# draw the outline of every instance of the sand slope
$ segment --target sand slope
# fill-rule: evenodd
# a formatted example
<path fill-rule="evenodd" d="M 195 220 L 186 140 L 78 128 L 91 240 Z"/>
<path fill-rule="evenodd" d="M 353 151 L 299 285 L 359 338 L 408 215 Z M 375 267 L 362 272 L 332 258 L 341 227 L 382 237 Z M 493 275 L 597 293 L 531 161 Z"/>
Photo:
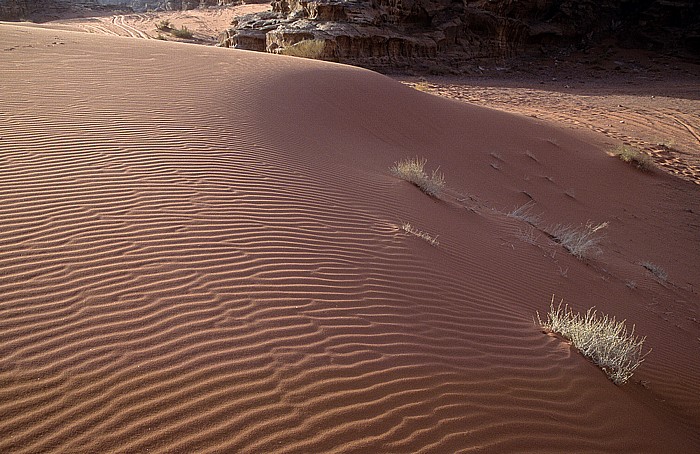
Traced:
<path fill-rule="evenodd" d="M 181 10 L 137 13 L 130 13 L 117 11 L 113 14 L 90 17 L 75 17 L 53 18 L 48 22 L 43 22 L 42 27 L 75 31 L 82 31 L 96 34 L 129 37 L 143 39 L 155 39 L 175 41 L 182 41 L 169 32 L 157 28 L 164 21 L 170 22 L 171 27 L 179 29 L 186 28 L 192 33 L 192 38 L 183 41 L 213 45 L 219 43 L 219 34 L 230 26 L 232 21 L 235 17 L 247 14 L 270 10 L 270 4 L 243 4 L 235 6 L 200 8 L 182 11 Z"/>
<path fill-rule="evenodd" d="M 426 95 L 370 71 L 313 61 L 224 49 L 4 25 L 0 25 L 0 220 L 0 452 L 356 452 L 360 453 L 477 452 L 697 452 L 700 446 L 700 330 L 698 311 L 700 280 L 699 187 L 660 173 L 645 175 L 593 148 L 586 139 L 542 122 Z M 591 306 L 634 323 L 653 351 L 631 382 L 620 388 L 561 340 L 543 334 L 531 321 L 536 311 L 544 312 L 553 293 L 581 311 Z M 610 221 L 602 257 L 587 263 L 576 260 L 542 234 L 531 245 L 517 238 L 528 225 L 499 213 L 533 199 L 544 224 Z M 420 154 L 444 171 L 449 189 L 438 201 L 388 174 L 393 161 Z M 399 229 L 404 221 L 440 238 L 436 247 Z M 659 281 L 637 263 L 646 260 L 664 266 L 669 281 Z"/>
<path fill-rule="evenodd" d="M 622 144 L 642 150 L 652 157 L 657 166 L 681 178 L 700 184 L 700 133 L 697 129 L 700 124 L 700 92 L 698 67 L 688 63 L 686 70 L 669 71 L 669 67 L 656 62 L 654 55 L 641 55 L 641 60 L 653 65 L 640 73 L 631 70 L 621 74 L 612 69 L 601 75 L 602 69 L 591 70 L 582 64 L 574 66 L 571 61 L 560 67 L 559 78 L 546 82 L 541 78 L 498 77 L 460 80 L 459 78 L 439 77 L 430 78 L 430 83 L 413 78 L 400 77 L 406 84 L 431 93 L 546 120 L 575 129 L 588 129 L 594 131 L 602 149 L 613 151 Z"/>

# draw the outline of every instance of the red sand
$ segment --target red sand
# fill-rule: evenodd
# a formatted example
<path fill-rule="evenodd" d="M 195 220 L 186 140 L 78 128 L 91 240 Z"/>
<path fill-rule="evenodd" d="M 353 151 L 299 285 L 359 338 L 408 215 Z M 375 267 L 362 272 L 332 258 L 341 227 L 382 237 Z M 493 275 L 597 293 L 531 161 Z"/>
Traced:
<path fill-rule="evenodd" d="M 590 139 L 600 143 L 601 148 L 612 152 L 621 145 L 633 147 L 651 156 L 656 164 L 666 171 L 700 185 L 700 78 L 699 67 L 690 64 L 672 70 L 668 67 L 681 63 L 677 60 L 665 60 L 636 52 L 620 50 L 620 60 L 637 62 L 631 71 L 622 72 L 613 70 L 606 72 L 599 68 L 585 70 L 587 66 L 568 62 L 553 69 L 543 66 L 542 72 L 553 71 L 546 78 L 544 74 L 523 76 L 514 75 L 507 79 L 502 76 L 473 78 L 464 80 L 457 77 L 430 77 L 428 81 L 411 78 L 399 77 L 404 83 L 430 93 L 558 123 L 565 127 L 596 132 Z M 551 74 L 559 76 L 550 80 Z"/>
<path fill-rule="evenodd" d="M 86 32 L 91 33 L 147 39 L 157 39 L 176 41 L 180 41 L 170 33 L 160 30 L 156 27 L 163 21 L 168 21 L 172 27 L 180 29 L 184 27 L 191 31 L 194 36 L 189 41 L 211 45 L 219 43 L 219 34 L 231 25 L 232 20 L 237 16 L 257 12 L 270 10 L 270 3 L 266 4 L 245 4 L 237 6 L 217 7 L 190 10 L 116 14 L 96 17 L 65 18 L 48 22 L 45 26 Z"/>
<path fill-rule="evenodd" d="M 0 197 L 0 452 L 329 452 L 386 453 L 507 452 L 694 453 L 700 450 L 700 326 L 698 318 L 700 279 L 700 187 L 661 172 L 642 173 L 598 149 L 593 134 L 425 94 L 366 70 L 295 58 L 151 40 L 137 40 L 3 24 L 0 28 Z M 629 383 L 619 387 L 559 338 L 543 334 L 532 322 L 536 311 L 545 312 L 553 293 L 580 311 L 592 307 L 633 324 L 653 350 Z M 544 225 L 610 221 L 601 256 L 588 262 L 577 260 L 542 233 L 533 246 L 517 238 L 527 225 L 501 213 L 533 200 Z M 394 161 L 418 155 L 445 172 L 448 190 L 436 201 L 388 172 Z M 399 229 L 403 221 L 440 238 L 436 247 Z M 655 262 L 668 272 L 668 281 L 658 281 L 638 263 Z"/>

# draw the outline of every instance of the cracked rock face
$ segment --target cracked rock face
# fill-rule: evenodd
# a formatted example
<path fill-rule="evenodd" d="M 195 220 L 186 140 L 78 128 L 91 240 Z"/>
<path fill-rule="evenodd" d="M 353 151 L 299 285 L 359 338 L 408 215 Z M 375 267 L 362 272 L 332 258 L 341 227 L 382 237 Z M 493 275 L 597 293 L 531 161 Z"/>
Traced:
<path fill-rule="evenodd" d="M 320 40 L 325 44 L 319 58 L 377 69 L 440 66 L 452 68 L 482 60 L 501 59 L 530 52 L 545 53 L 564 48 L 583 48 L 604 38 L 615 38 L 620 44 L 660 50 L 674 50 L 700 55 L 700 2 L 690 0 L 670 2 L 659 0 L 388 0 L 274 0 L 271 11 L 239 17 L 222 35 L 220 46 L 268 52 L 283 52 L 301 41 Z"/>

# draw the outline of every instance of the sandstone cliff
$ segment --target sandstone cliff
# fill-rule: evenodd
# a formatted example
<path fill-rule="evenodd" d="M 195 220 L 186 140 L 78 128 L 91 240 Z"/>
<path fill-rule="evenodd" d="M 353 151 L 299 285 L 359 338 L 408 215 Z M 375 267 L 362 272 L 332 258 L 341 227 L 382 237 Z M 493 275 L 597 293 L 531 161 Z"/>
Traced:
<path fill-rule="evenodd" d="M 203 8 L 215 6 L 225 6 L 239 4 L 241 0 L 149 0 L 132 0 L 134 4 L 134 9 L 143 9 L 143 5 L 148 5 L 149 8 L 153 9 L 176 10 L 188 10 L 198 8 Z"/>
<path fill-rule="evenodd" d="M 614 39 L 624 45 L 700 54 L 700 2 L 689 0 L 664 1 L 660 0 L 425 0 L 273 0 L 272 11 L 240 17 L 222 35 L 221 46 L 278 53 L 304 40 L 316 40 L 324 43 L 320 58 L 379 69 L 439 65 L 456 68 L 465 63 L 484 59 L 505 58 L 530 52 L 545 53 L 564 48 L 582 48 L 605 39 Z"/>
<path fill-rule="evenodd" d="M 111 8 L 132 9 L 136 11 L 144 11 L 148 9 L 159 10 L 181 10 L 192 9 L 200 7 L 221 6 L 236 4 L 241 0 L 0 0 L 0 20 L 25 20 L 34 19 L 38 16 L 47 17 L 60 15 L 75 11 L 97 11 Z"/>
<path fill-rule="evenodd" d="M 104 10 L 106 8 L 100 2 L 100 0 L 0 0 L 0 20 L 10 21 L 23 20 L 41 20 L 64 15 L 69 13 L 76 12 Z"/>

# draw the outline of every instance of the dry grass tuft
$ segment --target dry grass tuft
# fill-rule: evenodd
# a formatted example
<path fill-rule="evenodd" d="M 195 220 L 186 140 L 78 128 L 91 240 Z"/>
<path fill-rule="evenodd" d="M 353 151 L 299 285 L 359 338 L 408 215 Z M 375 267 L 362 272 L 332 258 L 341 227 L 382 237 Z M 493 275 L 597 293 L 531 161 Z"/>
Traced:
<path fill-rule="evenodd" d="M 526 230 L 519 229 L 516 235 L 517 238 L 524 242 L 535 246 L 540 236 L 537 231 L 533 226 L 527 226 Z"/>
<path fill-rule="evenodd" d="M 523 205 L 512 210 L 511 212 L 507 213 L 507 217 L 521 220 L 531 225 L 535 226 L 539 224 L 541 219 L 540 215 L 533 213 L 533 209 L 535 205 L 531 200 Z"/>
<path fill-rule="evenodd" d="M 563 309 L 560 302 L 556 308 L 553 304 L 553 297 L 547 319 L 542 322 L 538 312 L 537 317 L 540 326 L 549 332 L 557 333 L 568 340 L 586 357 L 590 359 L 603 370 L 616 385 L 621 385 L 628 381 L 650 351 L 643 352 L 643 345 L 645 338 L 640 338 L 634 335 L 634 324 L 629 334 L 625 325 L 625 321 L 617 322 L 615 317 L 610 318 L 606 315 L 598 316 L 595 310 L 591 308 L 583 315 L 574 312 L 566 305 Z"/>
<path fill-rule="evenodd" d="M 663 281 L 666 281 L 668 278 L 668 273 L 661 267 L 657 265 L 647 261 L 640 263 L 640 265 L 652 273 L 654 276 Z"/>
<path fill-rule="evenodd" d="M 395 176 L 412 183 L 418 187 L 427 194 L 433 197 L 438 197 L 445 185 L 444 176 L 438 169 L 433 170 L 431 176 L 427 175 L 424 169 L 427 159 L 415 157 L 397 162 L 390 170 Z"/>
<path fill-rule="evenodd" d="M 607 222 L 595 225 L 589 222 L 586 226 L 576 227 L 561 225 L 557 225 L 552 228 L 550 233 L 554 239 L 558 242 L 573 255 L 580 259 L 591 258 L 603 252 L 598 245 L 602 237 L 595 234 L 600 230 L 608 226 Z"/>
<path fill-rule="evenodd" d="M 613 154 L 623 161 L 635 166 L 638 169 L 645 171 L 651 171 L 654 167 L 654 163 L 651 157 L 632 147 L 622 146 L 616 149 Z"/>
<path fill-rule="evenodd" d="M 429 92 L 430 90 L 430 85 L 426 82 L 428 81 L 421 80 L 413 85 L 413 88 L 419 91 L 425 92 Z"/>
<path fill-rule="evenodd" d="M 403 223 L 401 228 L 406 232 L 424 240 L 433 246 L 438 246 L 439 244 L 438 239 L 437 241 L 438 236 L 433 237 L 433 236 L 425 232 L 419 230 L 413 227 L 409 222 Z"/>
<path fill-rule="evenodd" d="M 184 25 L 179 29 L 174 28 L 170 30 L 170 33 L 174 36 L 181 39 L 190 39 L 194 38 L 192 32 Z"/>
<path fill-rule="evenodd" d="M 291 46 L 280 49 L 279 53 L 283 55 L 314 59 L 320 59 L 323 55 L 325 48 L 325 40 L 319 39 L 311 39 L 307 40 L 303 40 Z"/>

